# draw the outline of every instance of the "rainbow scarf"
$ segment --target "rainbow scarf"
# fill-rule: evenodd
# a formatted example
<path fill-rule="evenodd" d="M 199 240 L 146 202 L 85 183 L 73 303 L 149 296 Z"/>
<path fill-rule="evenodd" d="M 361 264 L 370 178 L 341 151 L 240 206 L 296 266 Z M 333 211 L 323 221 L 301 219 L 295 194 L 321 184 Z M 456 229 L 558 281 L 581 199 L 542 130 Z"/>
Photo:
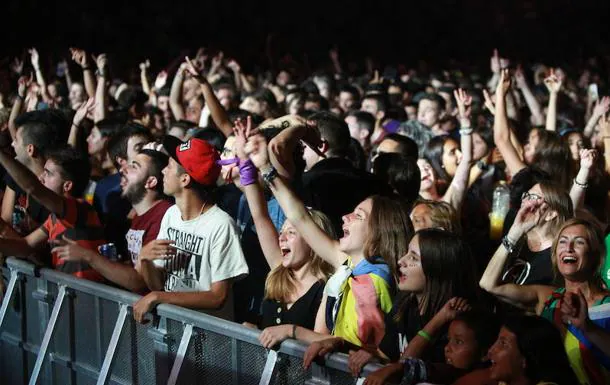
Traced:
<path fill-rule="evenodd" d="M 560 303 L 565 292 L 565 288 L 561 288 L 554 291 L 547 300 L 541 316 L 553 322 L 559 329 L 564 339 L 564 345 L 571 365 L 580 383 L 585 385 L 610 384 L 610 357 L 607 356 L 588 340 L 581 331 L 572 325 L 568 325 L 563 322 L 561 318 Z M 589 309 L 589 317 L 595 324 L 605 330 L 610 331 L 610 296 L 606 296 L 593 307 Z"/>

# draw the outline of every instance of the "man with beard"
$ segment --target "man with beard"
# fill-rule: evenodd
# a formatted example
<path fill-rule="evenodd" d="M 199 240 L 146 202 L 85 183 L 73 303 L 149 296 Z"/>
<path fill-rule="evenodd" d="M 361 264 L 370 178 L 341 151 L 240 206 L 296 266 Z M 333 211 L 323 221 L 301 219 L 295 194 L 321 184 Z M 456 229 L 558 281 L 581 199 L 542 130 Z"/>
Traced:
<path fill-rule="evenodd" d="M 71 261 L 79 261 L 86 262 L 95 270 L 108 280 L 131 291 L 138 292 L 146 292 L 146 284 L 135 268 L 142 245 L 156 238 L 159 231 L 160 223 L 166 211 L 172 204 L 164 199 L 162 170 L 167 166 L 168 158 L 165 154 L 152 150 L 141 150 L 123 170 L 121 180 L 121 196 L 130 202 L 136 214 L 132 221 L 131 227 L 125 236 L 130 257 L 130 262 L 118 262 L 112 261 L 92 250 L 85 249 L 67 240 L 67 258 Z"/>

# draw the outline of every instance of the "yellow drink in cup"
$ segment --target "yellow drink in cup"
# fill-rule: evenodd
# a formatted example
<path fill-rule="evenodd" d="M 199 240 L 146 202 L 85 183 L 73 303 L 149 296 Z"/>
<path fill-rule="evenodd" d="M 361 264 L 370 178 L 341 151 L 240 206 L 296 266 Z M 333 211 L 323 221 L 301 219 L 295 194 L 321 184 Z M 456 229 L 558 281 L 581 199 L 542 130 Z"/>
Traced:
<path fill-rule="evenodd" d="M 490 239 L 494 240 L 498 240 L 502 238 L 503 229 L 504 221 L 504 216 L 492 212 L 490 215 Z"/>

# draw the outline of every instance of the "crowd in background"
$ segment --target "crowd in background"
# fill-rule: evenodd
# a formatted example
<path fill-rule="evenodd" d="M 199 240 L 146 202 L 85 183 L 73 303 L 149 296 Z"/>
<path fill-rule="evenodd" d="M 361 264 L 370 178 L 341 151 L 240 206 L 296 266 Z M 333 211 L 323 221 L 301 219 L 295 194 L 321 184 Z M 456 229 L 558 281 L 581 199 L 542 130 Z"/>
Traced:
<path fill-rule="evenodd" d="M 338 50 L 331 49 L 326 67 L 316 71 L 288 55 L 270 70 L 244 71 L 236 60 L 200 47 L 191 57 L 179 57 L 154 74 L 150 60 L 138 64 L 139 79 L 126 80 L 113 75 L 113 56 L 70 47 L 67 59 L 52 63 L 33 47 L 25 59 L 4 60 L 9 89 L 0 93 L 0 159 L 3 195 L 0 216 L 0 253 L 143 295 L 132 307 L 136 322 L 149 322 L 148 314 L 161 302 L 196 309 L 261 330 L 260 343 L 268 349 L 291 337 L 309 344 L 303 366 L 333 351 L 349 352 L 349 370 L 357 377 L 366 363 L 376 361 L 385 365 L 367 377 L 363 383 L 505 384 L 610 384 L 610 267 L 606 249 L 609 243 L 610 129 L 607 58 L 593 57 L 576 67 L 554 68 L 541 63 L 516 63 L 496 50 L 491 54 L 489 70 L 473 72 L 449 62 L 437 72 L 400 65 L 378 68 L 368 59 L 362 70 L 345 66 Z"/>

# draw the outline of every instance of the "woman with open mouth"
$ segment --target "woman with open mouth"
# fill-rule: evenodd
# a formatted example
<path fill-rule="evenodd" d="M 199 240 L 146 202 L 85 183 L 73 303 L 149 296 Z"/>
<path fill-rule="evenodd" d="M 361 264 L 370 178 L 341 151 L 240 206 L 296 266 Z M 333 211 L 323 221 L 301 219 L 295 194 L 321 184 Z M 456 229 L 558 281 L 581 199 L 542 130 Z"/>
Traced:
<path fill-rule="evenodd" d="M 594 223 L 581 219 L 570 219 L 560 228 L 553 242 L 552 249 L 552 260 L 557 276 L 563 279 L 563 287 L 544 285 L 518 285 L 510 283 L 503 284 L 500 279 L 511 245 L 510 241 L 504 241 L 489 263 L 480 282 L 481 287 L 504 301 L 533 312 L 551 321 L 561 332 L 571 366 L 581 384 L 607 384 L 610 377 L 610 316 L 601 316 L 589 317 L 589 313 L 597 306 L 610 302 L 610 292 L 603 287 L 599 269 L 605 255 L 604 239 L 601 231 Z M 529 201 L 519 211 L 515 223 L 524 228 L 533 227 L 541 218 L 541 202 Z"/>

